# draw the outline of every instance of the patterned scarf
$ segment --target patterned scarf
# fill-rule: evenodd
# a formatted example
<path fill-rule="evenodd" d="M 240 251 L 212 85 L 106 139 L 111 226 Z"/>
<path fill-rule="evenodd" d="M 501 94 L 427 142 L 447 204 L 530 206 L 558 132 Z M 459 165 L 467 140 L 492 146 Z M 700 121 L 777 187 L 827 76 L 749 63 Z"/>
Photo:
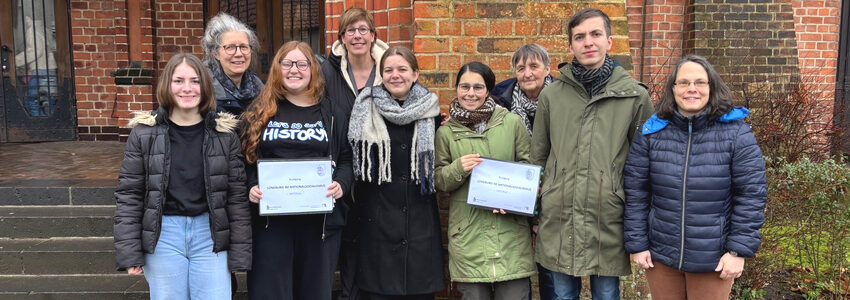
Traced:
<path fill-rule="evenodd" d="M 571 72 L 576 79 L 583 84 L 590 97 L 597 95 L 605 86 L 608 82 L 614 69 L 614 64 L 612 59 L 606 54 L 606 55 L 603 65 L 599 68 L 589 70 L 579 63 L 579 61 L 574 57 L 571 66 Z"/>
<path fill-rule="evenodd" d="M 458 99 L 456 98 L 450 103 L 449 107 L 450 117 L 465 126 L 479 133 L 483 132 L 484 126 L 492 115 L 497 105 L 494 99 L 488 96 L 482 105 L 478 108 L 472 111 L 464 109 L 460 104 Z"/>
<path fill-rule="evenodd" d="M 239 89 L 226 74 L 223 70 L 223 67 L 217 62 L 212 63 L 208 63 L 208 67 L 214 79 L 231 95 L 242 105 L 243 109 L 247 109 L 247 105 L 259 94 L 260 90 L 261 82 L 259 78 L 249 67 L 242 76 L 242 80 L 241 85 L 245 88 Z"/>
<path fill-rule="evenodd" d="M 518 82 L 514 86 L 512 96 L 512 109 L 510 111 L 520 116 L 530 135 L 532 133 L 533 119 L 535 116 L 537 108 L 537 103 L 536 99 L 533 101 L 527 97 L 527 96 L 521 89 Z M 544 88 L 550 84 L 553 80 L 552 75 L 547 75 L 544 80 L 543 85 Z"/>
<path fill-rule="evenodd" d="M 371 172 L 372 168 L 371 154 L 372 144 L 376 146 L 378 162 L 377 183 L 391 182 L 391 146 L 385 120 L 397 125 L 405 125 L 415 122 L 411 150 L 411 176 L 420 186 L 420 194 L 427 194 L 434 193 L 434 144 L 435 128 L 434 117 L 439 116 L 439 102 L 436 95 L 416 81 L 411 88 L 406 99 L 400 104 L 390 95 L 383 85 L 364 88 L 357 97 L 352 110 L 348 134 L 348 139 L 352 146 L 353 154 L 354 173 L 357 178 L 364 181 L 374 182 Z"/>

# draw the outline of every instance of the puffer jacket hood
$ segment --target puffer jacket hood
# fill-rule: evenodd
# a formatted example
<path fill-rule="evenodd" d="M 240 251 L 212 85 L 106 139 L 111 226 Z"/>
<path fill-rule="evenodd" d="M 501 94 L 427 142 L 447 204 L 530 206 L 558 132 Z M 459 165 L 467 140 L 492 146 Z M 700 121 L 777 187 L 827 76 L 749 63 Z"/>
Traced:
<path fill-rule="evenodd" d="M 209 112 L 205 117 L 205 121 L 208 126 L 215 125 L 212 128 L 221 133 L 234 132 L 237 128 L 239 121 L 233 114 L 226 112 Z M 155 111 L 143 111 L 133 112 L 134 117 L 128 122 L 128 127 L 133 128 L 140 124 L 149 126 L 153 126 L 157 124 L 165 124 L 168 117 L 167 109 L 166 111 L 162 106 Z"/>
<path fill-rule="evenodd" d="M 336 66 L 340 66 L 338 70 L 350 88 L 350 91 L 356 95 L 356 88 L 353 84 L 347 70 L 348 68 L 348 61 L 346 49 L 342 43 L 338 40 L 332 45 L 331 54 L 328 59 Z M 389 48 L 388 44 L 378 39 L 375 39 L 371 50 L 371 57 L 375 60 L 376 64 L 379 64 L 380 59 L 385 51 Z M 382 84 L 382 79 L 380 75 L 380 71 L 378 71 L 375 77 L 375 81 L 370 86 L 378 85 Z"/>
<path fill-rule="evenodd" d="M 644 124 L 641 128 L 641 134 L 645 135 L 650 134 L 657 132 L 661 130 L 668 125 L 669 122 L 670 121 L 658 118 L 657 114 L 653 114 Z M 719 122 L 727 123 L 731 122 L 735 120 L 741 120 L 745 118 L 749 114 L 749 110 L 745 107 L 736 107 L 732 109 L 732 110 L 718 118 Z"/>

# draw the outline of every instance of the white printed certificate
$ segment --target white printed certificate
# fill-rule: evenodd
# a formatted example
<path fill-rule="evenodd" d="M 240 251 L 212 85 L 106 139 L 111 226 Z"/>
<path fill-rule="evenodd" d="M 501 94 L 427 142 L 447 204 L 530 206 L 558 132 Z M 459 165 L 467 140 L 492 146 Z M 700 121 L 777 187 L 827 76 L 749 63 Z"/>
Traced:
<path fill-rule="evenodd" d="M 472 206 L 489 209 L 503 209 L 507 212 L 523 215 L 532 216 L 534 212 L 541 170 L 541 166 L 483 158 L 482 162 L 473 168 L 470 179 L 467 204 Z"/>
<path fill-rule="evenodd" d="M 332 164 L 330 159 L 323 159 L 300 159 L 296 160 L 274 159 L 264 159 L 258 161 L 258 170 L 259 188 L 262 193 L 262 197 L 259 202 L 259 215 L 282 215 L 330 213 L 333 208 L 333 198 L 324 196 L 328 193 L 327 187 L 332 183 Z"/>

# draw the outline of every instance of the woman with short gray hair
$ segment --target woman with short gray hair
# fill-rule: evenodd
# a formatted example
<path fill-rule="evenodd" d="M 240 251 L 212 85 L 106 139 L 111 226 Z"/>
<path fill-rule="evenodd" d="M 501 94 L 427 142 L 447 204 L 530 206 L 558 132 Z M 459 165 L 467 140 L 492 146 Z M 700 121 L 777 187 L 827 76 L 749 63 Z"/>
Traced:
<path fill-rule="evenodd" d="M 263 83 L 252 69 L 252 54 L 258 53 L 260 46 L 255 33 L 246 25 L 235 18 L 225 13 L 220 13 L 209 20 L 201 44 L 204 51 L 204 62 L 213 80 L 218 110 L 232 113 L 236 115 L 241 114 L 258 94 L 263 87 Z"/>
<path fill-rule="evenodd" d="M 511 67 L 516 76 L 501 82 L 494 88 L 492 94 L 499 98 L 499 105 L 520 116 L 527 130 L 531 133 L 537 106 L 537 98 L 543 88 L 554 80 L 550 73 L 549 64 L 550 60 L 546 49 L 537 44 L 527 44 L 522 46 L 514 53 L 511 63 Z"/>

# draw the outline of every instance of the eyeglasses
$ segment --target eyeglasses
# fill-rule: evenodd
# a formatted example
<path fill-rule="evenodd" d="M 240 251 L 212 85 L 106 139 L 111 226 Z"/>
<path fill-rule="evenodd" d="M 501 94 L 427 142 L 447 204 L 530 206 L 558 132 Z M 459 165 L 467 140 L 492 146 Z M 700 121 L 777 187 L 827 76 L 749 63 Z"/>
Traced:
<path fill-rule="evenodd" d="M 698 80 L 693 82 L 687 81 L 680 81 L 675 83 L 674 86 L 677 88 L 681 89 L 685 89 L 689 88 L 692 84 L 697 88 L 701 89 L 709 87 L 709 82 L 707 81 Z"/>
<path fill-rule="evenodd" d="M 476 84 L 472 85 L 463 83 L 465 84 L 460 84 L 457 86 L 457 90 L 461 93 L 467 93 L 471 90 L 476 94 L 480 94 L 486 91 L 486 86 L 482 84 Z"/>
<path fill-rule="evenodd" d="M 229 55 L 233 55 L 235 54 L 237 49 L 241 51 L 242 54 L 247 55 L 251 54 L 251 47 L 248 45 L 242 44 L 244 45 L 234 45 L 230 44 L 232 45 L 223 45 L 222 48 L 223 48 L 225 53 Z"/>
<path fill-rule="evenodd" d="M 353 28 L 349 28 L 346 30 L 345 31 L 348 36 L 354 36 L 355 32 L 359 32 L 361 34 L 359 35 L 365 36 L 368 32 L 369 34 L 370 30 L 369 28 L 364 26 L 365 27 Z"/>
<path fill-rule="evenodd" d="M 310 65 L 310 61 L 308 60 L 300 60 L 294 61 L 285 59 L 280 61 L 280 65 L 281 67 L 284 71 L 289 70 L 294 66 L 296 66 L 298 70 L 302 71 L 306 71 Z"/>

